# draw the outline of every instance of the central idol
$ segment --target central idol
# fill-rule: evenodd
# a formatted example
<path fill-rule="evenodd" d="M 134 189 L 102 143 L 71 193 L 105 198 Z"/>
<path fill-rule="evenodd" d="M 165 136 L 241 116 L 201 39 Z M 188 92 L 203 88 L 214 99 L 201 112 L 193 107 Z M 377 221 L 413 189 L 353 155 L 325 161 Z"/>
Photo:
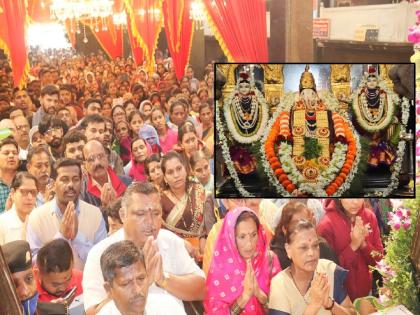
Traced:
<path fill-rule="evenodd" d="M 264 140 L 264 154 L 270 166 L 267 170 L 272 182 L 283 196 L 338 196 L 348 189 L 354 174 L 358 160 L 358 143 L 351 124 L 334 109 L 332 104 L 328 104 L 318 96 L 314 78 L 307 65 L 300 78 L 299 93 L 286 96 L 283 100 L 275 116 L 269 131 Z"/>

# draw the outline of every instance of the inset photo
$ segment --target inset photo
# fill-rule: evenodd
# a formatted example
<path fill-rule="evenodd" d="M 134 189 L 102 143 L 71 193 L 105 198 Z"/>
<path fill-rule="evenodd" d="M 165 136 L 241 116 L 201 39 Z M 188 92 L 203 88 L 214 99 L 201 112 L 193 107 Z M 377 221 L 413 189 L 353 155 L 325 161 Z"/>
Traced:
<path fill-rule="evenodd" d="M 288 197 L 386 197 L 415 198 L 415 149 L 414 64 L 216 64 L 216 148 L 215 161 L 216 197 L 262 197 L 271 198 Z"/>

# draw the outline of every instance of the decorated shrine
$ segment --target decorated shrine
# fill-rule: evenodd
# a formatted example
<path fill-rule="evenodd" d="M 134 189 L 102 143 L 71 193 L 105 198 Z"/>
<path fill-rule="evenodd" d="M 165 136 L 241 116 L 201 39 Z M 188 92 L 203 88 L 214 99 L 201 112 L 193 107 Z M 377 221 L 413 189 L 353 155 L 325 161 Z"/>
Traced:
<path fill-rule="evenodd" d="M 393 92 L 393 84 L 387 73 L 394 65 L 382 64 L 318 64 L 314 65 L 292 64 L 267 65 L 263 64 L 221 64 L 216 67 L 226 79 L 216 106 L 216 122 L 218 133 L 218 145 L 223 157 L 216 172 L 217 196 L 271 196 L 294 197 L 305 196 L 328 197 L 351 196 L 413 196 L 414 172 L 414 102 Z"/>

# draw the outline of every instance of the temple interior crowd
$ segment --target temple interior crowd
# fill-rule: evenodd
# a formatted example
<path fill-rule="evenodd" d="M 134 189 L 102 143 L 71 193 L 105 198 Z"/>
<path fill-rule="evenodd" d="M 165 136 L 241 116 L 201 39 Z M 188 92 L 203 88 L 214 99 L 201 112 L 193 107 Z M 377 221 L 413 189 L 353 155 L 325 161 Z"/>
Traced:
<path fill-rule="evenodd" d="M 377 296 L 378 286 L 370 269 L 383 255 L 382 237 L 387 234 L 386 213 L 393 207 L 388 201 L 369 199 L 331 199 L 322 200 L 214 199 L 214 145 L 213 64 L 206 66 L 204 78 L 195 78 L 193 66 L 187 66 L 183 77 L 178 81 L 170 58 L 157 57 L 154 71 L 135 65 L 131 59 L 118 58 L 110 62 L 104 55 L 80 56 L 69 50 L 57 50 L 44 53 L 34 50 L 30 52 L 31 70 L 24 87 L 13 89 L 11 69 L 6 60 L 1 62 L 0 73 L 0 243 L 25 314 L 41 314 L 51 307 L 73 306 L 79 300 L 86 314 L 273 314 L 356 314 L 355 301 L 359 301 L 357 310 L 365 314 L 375 311 L 366 297 Z"/>

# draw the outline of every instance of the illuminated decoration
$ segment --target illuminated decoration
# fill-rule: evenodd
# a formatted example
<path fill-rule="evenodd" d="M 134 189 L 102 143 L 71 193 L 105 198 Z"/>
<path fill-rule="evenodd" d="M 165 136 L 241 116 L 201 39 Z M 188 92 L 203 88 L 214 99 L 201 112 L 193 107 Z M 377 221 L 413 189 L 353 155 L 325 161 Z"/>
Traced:
<path fill-rule="evenodd" d="M 196 29 L 203 29 L 203 25 L 206 19 L 205 12 L 205 8 L 203 3 L 202 0 L 195 0 L 191 2 L 190 12 L 190 19 L 194 21 L 196 26 Z"/>
<path fill-rule="evenodd" d="M 65 1 L 59 0 L 55 0 L 50 4 L 51 15 L 60 21 L 63 22 L 68 19 L 79 19 L 77 20 L 85 19 L 100 18 L 104 18 L 113 14 L 113 6 L 114 2 L 111 0 L 69 0 Z"/>
<path fill-rule="evenodd" d="M 113 14 L 113 21 L 114 25 L 126 25 L 127 23 L 127 16 L 125 12 L 119 12 L 121 13 L 117 13 Z"/>
<path fill-rule="evenodd" d="M 58 23 L 35 23 L 29 25 L 28 30 L 27 37 L 27 44 L 30 46 L 39 46 L 41 50 L 44 50 L 52 48 L 68 48 L 72 45 L 66 40 L 65 35 L 66 31 L 63 25 Z"/>

